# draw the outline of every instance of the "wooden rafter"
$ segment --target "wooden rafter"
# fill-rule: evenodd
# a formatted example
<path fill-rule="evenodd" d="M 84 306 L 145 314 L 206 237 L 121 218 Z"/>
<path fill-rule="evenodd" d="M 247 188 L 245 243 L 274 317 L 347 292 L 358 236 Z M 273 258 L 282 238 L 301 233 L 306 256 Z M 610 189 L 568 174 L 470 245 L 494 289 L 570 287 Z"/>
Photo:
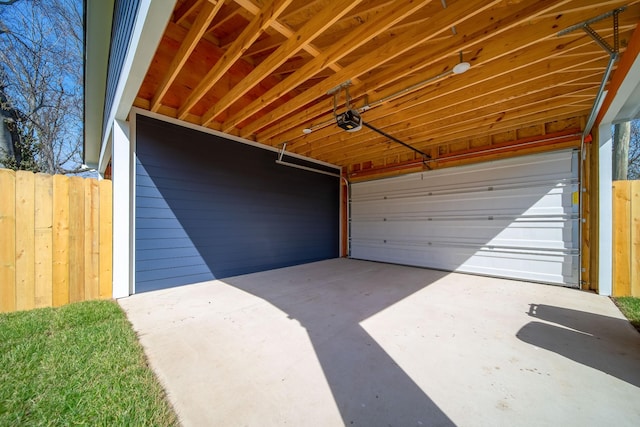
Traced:
<path fill-rule="evenodd" d="M 247 106 L 242 109 L 240 113 L 227 120 L 222 126 L 222 130 L 229 131 L 240 122 L 274 102 L 283 94 L 288 92 L 323 69 L 328 64 L 336 62 L 370 40 L 377 35 L 427 4 L 430 0 L 411 1 L 399 0 L 387 5 L 385 9 L 381 11 L 382 19 L 369 22 L 360 26 L 355 30 L 334 44 L 329 49 L 305 64 L 289 77 Z"/>
<path fill-rule="evenodd" d="M 512 62 L 513 69 L 498 70 L 491 67 L 479 67 L 470 71 L 462 78 L 451 77 L 437 86 L 433 85 L 425 88 L 411 96 L 405 96 L 389 102 L 386 106 L 370 110 L 366 114 L 367 120 L 381 120 L 379 127 L 399 123 L 398 117 L 405 109 L 425 104 L 432 114 L 452 107 L 459 103 L 464 103 L 466 107 L 490 105 L 505 99 L 514 97 L 514 93 L 526 93 L 537 87 L 545 87 L 549 85 L 548 81 L 560 83 L 572 81 L 564 76 L 558 75 L 578 67 L 587 65 L 593 60 L 599 60 L 605 57 L 599 52 L 594 53 L 583 46 L 577 46 L 573 51 L 581 54 L 579 63 L 573 58 L 563 58 L 560 51 L 550 52 L 548 59 L 543 58 L 533 62 L 528 55 L 515 55 Z M 273 139 L 274 142 L 283 138 L 291 142 L 302 135 L 299 128 L 280 135 Z M 321 130 L 304 138 L 310 142 L 316 139 L 325 140 L 328 136 L 325 130 Z M 380 96 L 386 96 L 397 91 L 398 87 L 391 87 L 388 92 L 382 92 Z M 319 121 L 330 119 L 331 115 L 324 115 Z M 416 122 L 416 117 L 412 116 Z"/>
<path fill-rule="evenodd" d="M 290 4 L 292 0 L 270 0 L 265 5 L 262 11 L 254 17 L 252 21 L 226 52 L 224 55 L 207 74 L 199 85 L 195 88 L 182 106 L 179 111 L 178 118 L 183 119 L 188 114 L 190 109 L 213 87 L 259 36 L 266 27 L 270 26 L 285 9 Z"/>
<path fill-rule="evenodd" d="M 522 23 L 522 17 L 527 15 L 504 10 L 517 19 L 510 21 L 509 28 L 502 27 L 503 31 L 497 35 L 487 36 L 486 43 L 481 43 L 478 38 L 469 38 L 468 44 L 460 47 L 472 52 L 470 60 L 475 68 L 493 62 L 496 68 L 485 71 L 486 78 L 508 74 L 523 64 L 529 64 L 536 57 L 541 59 L 571 49 L 571 45 L 567 46 L 557 42 L 557 28 L 575 23 L 592 16 L 593 12 L 582 10 L 575 14 L 558 16 L 553 23 L 545 25 L 536 25 L 524 31 L 516 25 Z M 401 76 L 405 76 L 408 70 L 415 70 L 434 63 L 432 59 L 424 60 L 411 57 L 407 60 L 402 60 L 390 69 L 384 71 L 382 75 L 367 79 L 367 85 L 357 85 L 351 89 L 352 95 L 356 98 L 372 93 L 377 87 L 385 87 L 385 90 L 376 93 L 373 100 L 383 98 L 425 78 L 421 77 L 402 80 L 394 86 L 388 87 Z M 272 113 L 254 122 L 243 130 L 242 135 L 247 136 L 259 126 L 265 126 L 270 123 L 272 119 L 276 120 L 276 114 Z M 548 39 L 551 49 L 547 49 L 547 54 L 541 55 L 539 50 L 529 52 L 528 48 Z M 289 114 L 289 118 L 282 124 L 282 128 L 290 128 L 293 123 L 305 123 L 305 118 L 300 115 L 293 115 Z M 439 52 L 429 52 L 428 58 L 446 57 L 446 52 L 451 52 L 453 45 L 445 48 L 440 48 Z M 315 116 L 328 113 L 330 109 L 325 105 L 319 104 L 311 114 Z M 509 68 L 502 67 L 500 59 L 504 57 L 508 58 Z M 274 133 L 267 130 L 265 135 L 260 135 L 262 139 L 273 137 Z M 522 58 L 518 59 L 510 56 L 518 51 Z M 542 8 L 537 11 L 541 13 L 547 9 Z M 461 77 L 466 82 L 469 77 L 465 76 Z M 507 21 L 507 17 L 503 17 L 503 21 Z M 585 42 L 589 42 L 586 35 Z M 478 32 L 489 31 L 486 29 Z"/>
<path fill-rule="evenodd" d="M 419 148 L 424 148 L 424 141 L 444 135 L 450 132 L 457 132 L 464 128 L 481 127 L 502 120 L 506 117 L 510 118 L 518 114 L 527 114 L 531 111 L 539 109 L 541 105 L 545 108 L 555 108 L 562 105 L 570 105 L 583 103 L 588 106 L 588 99 L 597 90 L 590 84 L 584 84 L 583 86 L 569 91 L 564 87 L 555 87 L 503 103 L 473 111 L 456 112 L 448 116 L 435 119 L 427 119 L 413 129 L 406 129 L 402 131 L 390 131 L 395 136 L 415 145 Z M 388 141 L 376 134 L 363 132 L 359 142 L 352 142 L 348 138 L 341 144 L 353 147 L 361 146 L 365 144 L 379 144 L 379 150 L 368 148 L 366 153 L 374 154 L 378 151 L 388 151 L 395 152 L 402 151 L 402 147 L 392 146 L 388 148 Z M 315 155 L 322 156 L 334 156 L 338 147 L 324 146 L 320 149 L 314 151 Z M 355 156 L 359 155 L 358 150 L 350 150 Z M 415 112 L 417 116 L 428 116 L 423 113 Z M 431 130 L 438 129 L 437 133 Z"/>
<path fill-rule="evenodd" d="M 211 22 L 222 6 L 224 1 L 206 0 L 201 10 L 175 55 L 163 80 L 160 84 L 151 102 L 151 111 L 157 112 L 160 106 L 161 101 L 178 74 L 182 69 L 187 60 L 204 34 Z"/>
<path fill-rule="evenodd" d="M 332 96 L 326 92 L 350 79 L 351 106 L 368 107 L 362 119 L 386 132 L 436 156 L 484 144 L 512 140 L 511 136 L 564 129 L 553 121 L 583 127 L 607 61 L 607 54 L 582 30 L 558 36 L 558 31 L 625 5 L 618 22 L 622 58 L 627 61 L 638 55 L 638 35 L 631 36 L 640 23 L 640 0 L 451 0 L 446 7 L 438 0 L 358 0 L 351 2 L 324 0 L 179 0 L 135 101 L 135 106 L 273 146 L 288 141 L 287 150 L 343 166 L 348 170 L 358 170 L 415 160 L 414 154 L 370 130 L 347 134 L 335 125 Z M 613 23 L 608 19 L 591 24 L 601 37 L 613 44 Z M 463 75 L 450 74 L 461 53 L 472 68 Z M 344 109 L 345 93 L 340 94 L 338 110 Z M 302 129 L 313 126 L 313 133 L 303 134 Z"/>
<path fill-rule="evenodd" d="M 182 6 L 174 11 L 173 17 L 173 21 L 177 24 L 182 24 L 186 20 L 188 16 L 195 12 L 201 4 L 209 0 L 187 0 Z M 220 0 L 221 4 L 224 0 Z"/>
<path fill-rule="evenodd" d="M 480 126 L 485 119 L 499 117 L 499 114 L 528 107 L 537 108 L 540 104 L 548 101 L 547 97 L 552 96 L 557 100 L 561 99 L 560 103 L 568 103 L 568 98 L 581 98 L 572 100 L 571 103 L 581 101 L 596 89 L 597 85 L 587 79 L 579 85 L 570 87 L 560 85 L 537 91 L 528 95 L 501 102 L 496 101 L 494 105 L 482 107 L 467 111 L 462 103 L 452 106 L 450 114 L 432 114 L 428 106 L 407 110 L 405 114 L 415 118 L 415 124 L 410 128 L 390 124 L 390 120 L 373 121 L 375 125 L 403 140 L 419 143 L 438 136 L 449 130 L 458 130 L 466 125 L 473 126 Z M 331 143 L 323 144 L 317 139 L 315 143 L 307 142 L 302 145 L 291 143 L 288 148 L 296 153 L 298 148 L 312 149 L 315 156 L 334 157 L 346 152 L 361 155 L 363 150 L 369 153 L 376 152 L 370 147 L 377 144 L 384 148 L 389 141 L 372 132 L 360 132 L 353 134 L 343 133 L 330 139 Z M 334 126 L 331 130 L 337 132 Z"/>
<path fill-rule="evenodd" d="M 316 15 L 304 26 L 289 39 L 282 44 L 277 50 L 261 63 L 244 79 L 242 83 L 234 87 L 220 100 L 203 115 L 202 124 L 205 126 L 215 119 L 218 115 L 265 78 L 284 62 L 313 40 L 319 34 L 363 0 L 353 0 L 347 5 L 337 2 L 332 2 L 330 7 L 325 8 L 320 13 Z"/>
<path fill-rule="evenodd" d="M 414 133 L 413 129 L 418 130 L 429 123 L 429 117 L 452 116 L 469 112 L 477 115 L 495 105 L 503 105 L 513 99 L 555 86 L 568 87 L 572 82 L 590 81 L 593 88 L 598 86 L 597 78 L 592 78 L 597 72 L 586 76 L 581 72 L 574 70 L 575 64 L 561 58 L 549 61 L 546 65 L 548 71 L 542 73 L 543 68 L 534 66 L 526 67 L 518 72 L 513 80 L 507 81 L 498 77 L 492 82 L 493 86 L 482 85 L 487 91 L 475 91 L 471 89 L 459 90 L 461 83 L 453 78 L 441 86 L 439 91 L 432 87 L 425 89 L 415 96 L 398 100 L 378 109 L 367 112 L 364 117 L 379 127 L 400 137 L 408 137 Z M 341 133 L 335 126 L 314 133 L 305 141 L 310 143 L 329 140 L 333 143 L 322 143 L 324 151 L 340 145 L 363 143 L 368 137 L 360 138 L 356 135 L 341 135 L 329 137 L 331 133 Z M 582 58 L 585 63 L 595 61 L 603 66 L 603 56 L 587 54 Z M 568 73 L 563 80 L 557 80 L 556 73 Z M 399 119 L 403 116 L 413 119 L 408 123 Z M 514 92 L 521 95 L 514 97 Z"/>
<path fill-rule="evenodd" d="M 247 136 L 283 117 L 311 102 L 324 96 L 327 90 L 349 80 L 359 76 L 399 56 L 426 41 L 444 32 L 450 31 L 451 26 L 457 25 L 461 22 L 471 19 L 486 10 L 499 3 L 500 0 L 492 2 L 477 0 L 456 3 L 431 18 L 432 26 L 426 28 L 412 27 L 394 39 L 393 43 L 388 43 L 379 47 L 368 55 L 358 60 L 334 75 L 295 98 L 285 106 L 279 107 L 242 129 L 241 135 Z"/>
<path fill-rule="evenodd" d="M 270 27 L 285 37 L 285 39 L 289 39 L 295 35 L 295 31 L 275 20 Z M 259 12 L 259 8 L 253 2 L 253 0 L 233 0 L 238 4 L 245 9 L 251 13 L 255 15 Z M 306 44 L 301 48 L 314 57 L 319 55 L 320 51 L 311 44 Z M 342 68 L 337 64 L 331 64 L 330 66 L 334 71 L 338 71 Z"/>
<path fill-rule="evenodd" d="M 469 123 L 464 123 L 460 125 L 446 129 L 437 134 L 430 135 L 429 140 L 419 143 L 412 143 L 417 149 L 425 150 L 438 145 L 445 141 L 455 139 L 471 131 L 478 135 L 495 133 L 507 129 L 515 129 L 531 123 L 526 117 L 536 117 L 541 118 L 545 115 L 531 112 L 538 111 L 535 105 L 530 107 L 509 111 Z M 384 142 L 370 146 L 366 153 L 354 153 L 345 157 L 341 157 L 341 161 L 350 164 L 364 162 L 370 158 L 395 156 L 407 150 Z M 539 104 L 538 107 L 543 107 L 552 112 L 559 118 L 566 114 L 572 116 L 589 113 L 589 102 L 575 102 L 567 104 L 557 100 Z M 334 161 L 337 159 L 328 157 L 324 161 Z"/>

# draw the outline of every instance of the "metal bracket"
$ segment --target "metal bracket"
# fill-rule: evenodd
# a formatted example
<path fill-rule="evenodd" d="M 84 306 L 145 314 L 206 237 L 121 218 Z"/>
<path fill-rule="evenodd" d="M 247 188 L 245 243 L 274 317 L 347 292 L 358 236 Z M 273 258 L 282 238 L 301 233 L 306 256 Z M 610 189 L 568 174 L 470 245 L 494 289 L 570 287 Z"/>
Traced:
<path fill-rule="evenodd" d="M 274 163 L 303 170 L 322 174 L 334 177 L 340 178 L 341 174 L 331 172 L 302 165 L 290 162 L 283 160 L 286 150 L 287 142 L 282 143 L 282 149 L 280 150 L 278 158 Z"/>
<path fill-rule="evenodd" d="M 334 117 L 337 117 L 338 99 L 341 91 L 344 87 L 345 92 L 346 102 L 346 110 L 351 110 L 350 103 L 351 100 L 349 92 L 349 88 L 352 84 L 351 80 L 346 80 L 346 81 L 335 87 L 327 91 L 327 95 L 333 95 L 333 113 Z"/>
<path fill-rule="evenodd" d="M 281 161 L 283 160 L 283 156 L 284 156 L 286 150 L 287 142 L 285 142 L 282 144 L 282 148 L 279 154 L 278 160 Z"/>
<path fill-rule="evenodd" d="M 618 17 L 619 13 L 623 12 L 628 7 L 625 6 L 621 7 L 569 27 L 557 33 L 557 36 L 562 36 L 574 31 L 581 29 L 589 35 L 608 53 L 612 56 L 619 54 L 619 22 Z M 589 25 L 600 21 L 613 16 L 614 45 L 612 46 Z"/>
<path fill-rule="evenodd" d="M 597 114 L 603 99 L 604 89 L 615 64 L 619 56 L 619 27 L 618 14 L 626 10 L 626 5 L 567 28 L 557 33 L 558 37 L 580 29 L 584 31 L 600 46 L 608 53 L 610 58 L 600 85 L 589 116 L 585 125 L 583 133 L 583 140 L 590 132 L 595 122 Z M 600 21 L 609 17 L 613 17 L 614 45 L 612 46 L 589 25 Z"/>
<path fill-rule="evenodd" d="M 350 79 L 342 83 L 327 91 L 327 95 L 331 95 L 336 93 L 340 91 L 342 88 L 346 88 L 352 85 L 352 83 Z"/>

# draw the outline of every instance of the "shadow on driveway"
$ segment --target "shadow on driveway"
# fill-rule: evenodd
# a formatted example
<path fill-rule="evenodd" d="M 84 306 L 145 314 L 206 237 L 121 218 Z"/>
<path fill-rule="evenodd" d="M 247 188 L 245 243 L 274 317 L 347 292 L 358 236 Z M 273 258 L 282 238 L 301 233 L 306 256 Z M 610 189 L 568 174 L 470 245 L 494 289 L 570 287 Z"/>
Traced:
<path fill-rule="evenodd" d="M 613 376 L 634 386 L 640 387 L 640 342 L 635 335 L 628 332 L 633 328 L 627 320 L 543 304 L 530 304 L 528 315 L 541 321 L 532 321 L 521 328 L 516 335 L 521 340 L 532 345 L 548 350 L 574 361 Z"/>
<path fill-rule="evenodd" d="M 392 425 L 435 426 L 451 426 L 455 425 L 437 405 L 366 331 L 359 323 L 437 281 L 449 273 L 371 263 L 362 263 L 350 261 L 350 265 L 360 266 L 352 275 L 342 274 L 334 275 L 326 270 L 312 271 L 307 278 L 312 287 L 304 283 L 269 281 L 268 285 L 255 280 L 253 276 L 241 276 L 224 280 L 227 284 L 262 298 L 288 314 L 289 318 L 299 321 L 307 332 L 345 425 L 388 426 Z M 305 270 L 309 267 L 293 267 L 288 271 Z M 264 277 L 270 276 L 270 272 L 263 272 Z"/>

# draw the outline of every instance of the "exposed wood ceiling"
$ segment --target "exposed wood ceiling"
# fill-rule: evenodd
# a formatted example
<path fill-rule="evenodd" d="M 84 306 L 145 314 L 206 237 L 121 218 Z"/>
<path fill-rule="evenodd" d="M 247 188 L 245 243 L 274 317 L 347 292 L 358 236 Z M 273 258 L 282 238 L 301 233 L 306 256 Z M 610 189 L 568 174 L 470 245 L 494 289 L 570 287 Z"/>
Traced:
<path fill-rule="evenodd" d="M 328 91 L 350 80 L 351 108 L 373 107 L 361 114 L 366 122 L 436 158 L 512 143 L 580 131 L 592 106 L 610 55 L 581 29 L 558 37 L 559 31 L 626 5 L 619 15 L 619 45 L 622 53 L 640 18 L 640 1 L 570 0 L 372 0 L 179 0 L 134 105 L 139 107 L 279 148 L 286 141 L 287 150 L 339 165 L 352 174 L 410 162 L 422 156 L 366 128 L 351 134 L 337 127 L 333 119 L 333 97 Z M 612 17 L 590 25 L 608 43 L 614 46 Z M 472 66 L 464 75 L 450 72 L 461 58 Z M 338 113 L 345 111 L 345 90 L 339 91 Z M 303 134 L 303 128 L 315 129 L 311 134 Z"/>

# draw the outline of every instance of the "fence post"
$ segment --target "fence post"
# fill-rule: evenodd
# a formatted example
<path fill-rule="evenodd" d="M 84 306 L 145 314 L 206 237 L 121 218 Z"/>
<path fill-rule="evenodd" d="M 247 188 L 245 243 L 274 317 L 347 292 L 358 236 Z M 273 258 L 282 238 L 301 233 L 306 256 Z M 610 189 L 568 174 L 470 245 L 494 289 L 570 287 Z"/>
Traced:
<path fill-rule="evenodd" d="M 640 180 L 631 181 L 631 189 L 630 193 L 631 201 L 631 215 L 630 232 L 631 236 L 630 257 L 631 263 L 630 267 L 631 275 L 631 295 L 638 297 L 640 297 Z"/>
<path fill-rule="evenodd" d="M 99 221 L 100 225 L 99 262 L 100 269 L 99 298 L 106 299 L 112 298 L 113 294 L 112 287 L 112 182 L 109 180 L 99 180 L 100 198 L 100 216 Z"/>
<path fill-rule="evenodd" d="M 631 294 L 630 279 L 630 208 L 630 199 L 629 194 L 630 186 L 627 181 L 615 181 L 613 185 L 614 209 L 613 214 L 613 221 L 615 226 L 613 252 L 614 259 L 613 278 L 613 296 L 628 296 Z"/>

